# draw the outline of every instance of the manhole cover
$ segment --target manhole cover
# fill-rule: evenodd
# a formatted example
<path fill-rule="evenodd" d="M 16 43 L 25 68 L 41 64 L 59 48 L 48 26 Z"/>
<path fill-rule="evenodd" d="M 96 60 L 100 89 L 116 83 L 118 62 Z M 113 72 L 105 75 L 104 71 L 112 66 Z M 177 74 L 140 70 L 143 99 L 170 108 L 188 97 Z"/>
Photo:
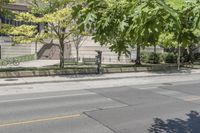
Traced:
<path fill-rule="evenodd" d="M 19 79 L 5 79 L 5 81 L 17 81 Z"/>
<path fill-rule="evenodd" d="M 163 83 L 163 85 L 174 85 L 171 83 Z"/>

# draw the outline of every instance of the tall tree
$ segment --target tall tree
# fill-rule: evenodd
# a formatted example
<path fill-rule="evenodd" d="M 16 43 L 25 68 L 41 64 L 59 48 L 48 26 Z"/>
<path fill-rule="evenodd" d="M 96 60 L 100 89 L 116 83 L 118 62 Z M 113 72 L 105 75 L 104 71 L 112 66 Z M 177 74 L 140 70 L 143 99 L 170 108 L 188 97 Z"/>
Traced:
<path fill-rule="evenodd" d="M 11 12 L 8 10 L 6 8 L 7 5 L 13 2 L 13 0 L 0 0 L 0 17 L 10 17 L 11 16 Z M 0 34 L 6 34 L 7 32 L 10 28 L 10 26 L 2 23 L 0 19 Z"/>
<path fill-rule="evenodd" d="M 125 6 L 129 3 L 125 0 L 118 1 L 116 0 L 109 0 L 111 1 L 103 0 L 85 0 L 85 4 L 77 6 L 75 9 L 75 15 L 80 17 L 79 22 L 82 24 L 81 27 L 82 30 L 85 30 L 90 32 L 94 40 L 102 45 L 109 45 L 111 50 L 115 52 L 120 56 L 122 54 L 127 54 L 129 53 L 128 49 L 131 42 L 126 38 L 125 33 L 126 35 L 124 28 L 129 25 L 128 24 L 125 20 L 126 20 L 126 13 L 129 9 L 128 10 Z"/>
<path fill-rule="evenodd" d="M 79 62 L 79 58 L 80 60 L 79 56 L 79 52 L 81 47 L 84 43 L 86 41 L 87 37 L 80 34 L 72 34 L 73 42 L 74 48 L 75 46 L 76 54 L 76 59 L 77 65 Z"/>
<path fill-rule="evenodd" d="M 128 17 L 131 18 L 131 21 L 129 21 L 129 25 L 130 25 L 127 30 L 127 35 L 137 44 L 138 50 L 138 54 L 140 53 L 139 51 L 140 47 L 144 48 L 147 46 L 154 46 L 157 44 L 159 37 L 160 33 L 163 32 L 164 28 L 164 24 L 172 17 L 169 12 L 168 9 L 163 8 L 165 5 L 166 7 L 168 6 L 164 3 L 160 4 L 157 0 L 150 0 L 152 1 L 147 0 L 145 1 L 140 1 L 135 8 L 135 9 L 130 12 L 129 11 Z M 140 55 L 138 55 L 137 63 L 140 64 Z"/>
<path fill-rule="evenodd" d="M 82 8 L 79 5 L 77 8 L 80 12 L 79 11 L 82 20 L 79 22 L 84 22 L 84 28 L 88 30 L 89 29 L 93 36 L 93 39 L 98 42 L 102 45 L 109 45 L 111 50 L 117 52 L 119 56 L 122 54 L 129 54 L 129 48 L 132 47 L 137 46 L 139 52 L 141 47 L 155 45 L 158 40 L 160 34 L 163 30 L 166 22 L 167 24 L 170 19 L 176 20 L 177 15 L 175 11 L 170 8 L 163 0 L 120 0 L 122 1 L 114 0 L 86 0 L 86 4 Z M 136 63 L 140 63 L 139 59 Z"/>
<path fill-rule="evenodd" d="M 50 43 L 50 42 L 55 44 L 59 46 L 60 50 L 60 68 L 64 68 L 64 59 L 65 45 L 69 45 L 73 40 L 72 40 L 71 36 L 74 31 L 76 31 L 77 25 L 73 21 L 74 19 L 72 15 L 73 7 L 74 5 L 79 4 L 80 0 L 41 0 L 31 0 L 33 1 L 29 2 L 30 8 L 29 12 L 17 14 L 16 16 L 16 20 L 25 22 L 27 23 L 18 27 L 14 27 L 11 31 L 10 34 L 14 35 L 18 35 L 12 38 L 16 43 L 33 42 L 35 41 L 40 42 L 44 44 Z M 41 25 L 42 25 L 43 30 L 39 30 Z M 28 25 L 31 23 L 33 25 Z"/>
<path fill-rule="evenodd" d="M 0 0 L 0 12 L 1 16 L 3 13 L 4 15 L 8 12 L 5 7 L 6 5 L 14 1 L 12 0 Z"/>
<path fill-rule="evenodd" d="M 181 6 L 174 6 L 177 4 L 171 4 L 171 8 L 173 8 L 177 14 L 176 19 L 172 19 L 169 23 L 166 24 L 166 29 L 168 33 L 169 37 L 167 37 L 163 38 L 164 43 L 165 41 L 167 39 L 172 40 L 171 42 L 176 42 L 173 44 L 177 44 L 174 46 L 178 48 L 178 57 L 177 62 L 178 66 L 178 70 L 180 70 L 181 54 L 181 48 L 185 48 L 191 45 L 192 44 L 196 44 L 199 40 L 198 41 L 199 36 L 198 32 L 195 32 L 198 30 L 198 26 L 196 26 L 197 22 L 198 16 L 194 9 L 197 8 L 198 8 L 198 1 L 192 1 L 188 2 L 184 1 Z M 169 42 L 170 41 L 166 41 L 167 42 Z"/>

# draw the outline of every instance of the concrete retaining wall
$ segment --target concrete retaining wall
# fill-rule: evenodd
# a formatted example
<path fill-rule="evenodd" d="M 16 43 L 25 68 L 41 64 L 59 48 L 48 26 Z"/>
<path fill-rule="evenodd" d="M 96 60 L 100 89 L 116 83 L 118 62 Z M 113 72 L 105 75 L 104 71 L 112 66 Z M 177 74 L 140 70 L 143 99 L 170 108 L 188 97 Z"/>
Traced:
<path fill-rule="evenodd" d="M 96 74 L 96 68 L 67 68 L 69 69 L 61 70 L 38 70 L 26 71 L 22 71 L 4 72 L 0 72 L 0 78 L 12 78 L 25 77 L 42 76 L 49 76 L 64 75 L 68 75 L 85 74 Z M 138 72 L 155 71 L 172 71 L 177 69 L 178 68 L 174 65 L 170 66 L 165 66 L 147 67 L 125 67 L 107 68 L 103 68 L 103 73 L 117 73 L 134 72 Z"/>

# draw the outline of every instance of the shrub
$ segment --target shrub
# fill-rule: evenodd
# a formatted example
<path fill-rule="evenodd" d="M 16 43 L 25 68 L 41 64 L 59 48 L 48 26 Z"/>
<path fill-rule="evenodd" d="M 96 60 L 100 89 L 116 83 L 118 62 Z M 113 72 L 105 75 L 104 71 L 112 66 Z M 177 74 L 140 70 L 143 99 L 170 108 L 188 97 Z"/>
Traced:
<path fill-rule="evenodd" d="M 160 54 L 152 52 L 153 53 L 143 52 L 141 54 L 141 61 L 145 63 L 152 63 L 156 64 L 160 63 Z"/>
<path fill-rule="evenodd" d="M 141 62 L 148 63 L 148 57 L 150 55 L 146 52 L 141 52 Z"/>
<path fill-rule="evenodd" d="M 177 55 L 176 55 L 173 53 L 163 53 L 163 58 L 166 64 L 167 63 L 176 63 L 177 61 Z"/>
<path fill-rule="evenodd" d="M 153 53 L 155 52 L 150 53 L 146 52 L 142 52 L 141 55 L 141 61 L 145 63 L 152 63 L 157 64 L 162 62 L 167 63 L 175 63 L 177 62 L 177 58 L 178 58 L 176 54 L 172 53 L 167 53 L 167 52 L 160 54 L 162 53 Z"/>
<path fill-rule="evenodd" d="M 148 63 L 152 63 L 156 64 L 160 63 L 160 55 L 157 53 L 151 52 L 153 53 L 149 53 L 148 59 Z"/>
<path fill-rule="evenodd" d="M 194 56 L 195 61 L 196 60 L 200 59 L 200 53 L 195 53 Z"/>

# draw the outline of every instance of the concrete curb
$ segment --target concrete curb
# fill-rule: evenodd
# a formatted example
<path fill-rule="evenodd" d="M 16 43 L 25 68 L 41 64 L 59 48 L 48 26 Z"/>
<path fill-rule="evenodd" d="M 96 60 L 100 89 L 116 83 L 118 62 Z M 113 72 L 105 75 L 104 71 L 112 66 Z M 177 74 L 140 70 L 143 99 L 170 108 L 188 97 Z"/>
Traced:
<path fill-rule="evenodd" d="M 150 75 L 145 75 L 135 76 L 119 77 L 105 77 L 90 79 L 92 78 L 80 79 L 74 79 L 70 80 L 72 79 L 68 80 L 67 79 L 63 80 L 56 80 L 40 81 L 36 81 L 30 82 L 32 81 L 26 81 L 19 83 L 4 83 L 0 84 L 0 86 L 8 86 L 23 85 L 38 84 L 56 83 L 61 83 L 74 82 L 89 81 L 94 81 L 107 80 L 122 79 L 137 78 L 152 77 L 158 77 L 173 76 L 189 75 L 192 75 L 190 74 L 196 75 L 200 74 L 200 73 L 169 73 L 171 74 L 166 74 Z"/>
<path fill-rule="evenodd" d="M 70 67 L 63 70 L 55 69 L 43 69 L 23 70 L 22 68 L 18 70 L 14 71 L 7 69 L 9 70 L 4 69 L 6 70 L 0 72 L 0 79 L 3 78 L 17 78 L 22 77 L 20 78 L 27 77 L 32 77 L 51 76 L 58 76 L 67 75 L 71 75 L 84 74 L 82 75 L 89 74 L 96 74 L 96 67 L 91 67 L 81 68 L 83 67 L 77 68 L 72 68 Z M 120 73 L 137 72 L 152 72 L 161 71 L 166 72 L 170 70 L 170 71 L 177 70 L 177 66 L 173 64 L 169 65 L 171 64 L 165 65 L 160 64 L 158 65 L 146 66 L 140 67 L 142 66 L 135 67 L 105 67 L 102 69 L 104 74 Z M 186 67 L 185 69 L 191 69 Z"/>
<path fill-rule="evenodd" d="M 63 70 L 38 70 L 20 71 L 8 71 L 0 72 L 0 78 L 11 78 L 28 77 L 32 77 L 49 76 L 54 76 L 69 75 L 86 74 L 96 74 L 96 68 L 67 68 Z M 102 69 L 104 74 L 119 73 L 137 72 L 147 72 L 162 71 L 166 72 L 170 70 L 171 71 L 177 69 L 176 66 L 172 65 L 157 65 L 159 66 L 145 67 L 112 67 L 104 68 Z"/>

